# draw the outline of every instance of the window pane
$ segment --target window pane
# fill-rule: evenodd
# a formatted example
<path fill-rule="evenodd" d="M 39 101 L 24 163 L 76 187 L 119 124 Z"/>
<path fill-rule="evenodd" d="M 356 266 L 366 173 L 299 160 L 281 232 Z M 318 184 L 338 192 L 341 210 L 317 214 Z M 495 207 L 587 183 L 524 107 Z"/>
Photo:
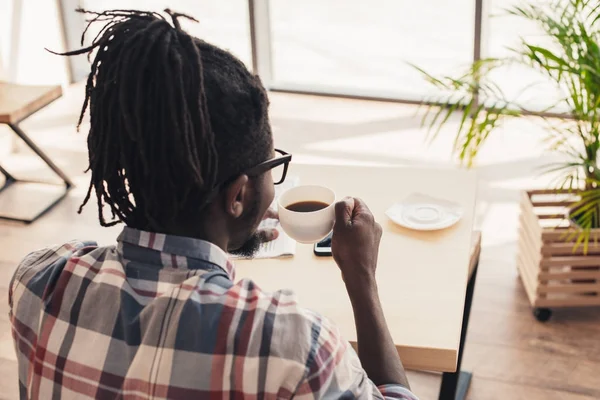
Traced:
<path fill-rule="evenodd" d="M 57 3 L 52 1 L 39 2 L 34 0 L 20 0 L 20 7 L 16 1 L 8 1 L 0 0 L 0 80 L 9 79 L 17 83 L 46 85 L 67 83 L 68 79 L 65 61 L 63 57 L 53 55 L 44 49 L 48 48 L 57 51 L 63 50 L 63 43 L 58 15 Z"/>
<path fill-rule="evenodd" d="M 369 91 L 417 99 L 436 93 L 414 68 L 406 63 L 413 63 L 433 74 L 447 74 L 469 64 L 473 58 L 474 0 L 436 1 L 386 0 L 363 1 L 335 0 L 322 1 L 316 0 L 276 0 L 270 2 L 274 80 L 278 84 L 284 83 Z"/>
<path fill-rule="evenodd" d="M 12 13 L 13 11 L 11 2 L 0 1 L 0 80 L 8 80 L 8 71 L 9 65 L 8 61 L 12 38 L 11 33 Z"/>
<path fill-rule="evenodd" d="M 174 11 L 187 14 L 197 19 L 199 23 L 180 18 L 180 23 L 185 30 L 195 36 L 230 51 L 244 62 L 249 69 L 252 65 L 248 17 L 248 7 L 247 0 L 229 0 L 225 1 L 211 0 L 196 1 L 192 0 L 172 0 L 167 3 L 163 0 L 146 0 L 142 2 L 138 0 L 83 0 L 84 7 L 97 11 L 109 9 L 138 9 L 161 12 L 166 8 L 165 3 Z M 95 32 L 100 29 L 97 25 Z"/>
<path fill-rule="evenodd" d="M 515 54 L 510 48 L 520 48 L 522 38 L 530 44 L 544 46 L 552 45 L 550 41 L 535 24 L 520 17 L 509 15 L 507 10 L 524 3 L 520 0 L 488 0 L 488 12 L 484 21 L 486 36 L 484 42 L 483 55 L 489 57 L 509 57 Z M 508 100 L 515 101 L 520 105 L 530 110 L 539 111 L 546 109 L 557 103 L 562 96 L 561 92 L 551 80 L 540 72 L 526 66 L 518 65 L 500 68 L 492 74 L 492 79 L 502 90 Z M 564 105 L 554 109 L 554 111 L 564 111 Z M 539 1 L 540 5 L 545 1 Z"/>

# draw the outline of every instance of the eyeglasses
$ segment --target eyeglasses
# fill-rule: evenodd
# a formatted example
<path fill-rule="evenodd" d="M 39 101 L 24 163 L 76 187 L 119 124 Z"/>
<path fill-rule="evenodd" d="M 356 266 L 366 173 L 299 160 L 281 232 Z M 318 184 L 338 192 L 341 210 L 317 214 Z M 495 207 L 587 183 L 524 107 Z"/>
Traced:
<path fill-rule="evenodd" d="M 275 157 L 265 161 L 241 173 L 231 177 L 214 187 L 207 197 L 205 201 L 200 208 L 202 208 L 209 204 L 213 200 L 223 187 L 229 184 L 242 174 L 245 174 L 250 177 L 255 177 L 260 175 L 269 171 L 271 172 L 274 184 L 277 185 L 283 183 L 286 177 L 289 164 L 292 158 L 292 155 L 280 149 L 274 149 L 276 153 Z"/>
<path fill-rule="evenodd" d="M 258 176 L 270 170 L 272 175 L 273 181 L 275 185 L 283 183 L 286 177 L 289 164 L 293 156 L 280 149 L 275 149 L 276 156 L 257 165 L 244 172 L 244 173 L 250 177 Z"/>

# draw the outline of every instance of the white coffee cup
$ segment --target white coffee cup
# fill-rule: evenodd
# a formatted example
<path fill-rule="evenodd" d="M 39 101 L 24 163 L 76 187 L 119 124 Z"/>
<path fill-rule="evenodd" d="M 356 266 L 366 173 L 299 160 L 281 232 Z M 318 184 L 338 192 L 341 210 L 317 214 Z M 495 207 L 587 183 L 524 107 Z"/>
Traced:
<path fill-rule="evenodd" d="M 301 243 L 315 243 L 326 237 L 331 231 L 333 227 L 335 216 L 335 194 L 332 190 L 322 186 L 306 185 L 291 188 L 282 193 L 278 200 L 278 208 L 280 224 L 287 235 Z M 314 201 L 326 203 L 328 206 L 320 210 L 309 212 L 290 211 L 286 207 L 296 203 L 305 201 Z"/>

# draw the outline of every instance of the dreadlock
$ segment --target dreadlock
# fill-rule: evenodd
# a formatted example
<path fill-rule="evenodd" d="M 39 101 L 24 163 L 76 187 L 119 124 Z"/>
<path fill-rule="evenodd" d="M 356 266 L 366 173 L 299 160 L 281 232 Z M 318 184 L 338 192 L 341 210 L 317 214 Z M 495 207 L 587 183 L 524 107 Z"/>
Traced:
<path fill-rule="evenodd" d="M 172 20 L 172 25 L 159 13 L 131 10 L 116 10 L 94 12 L 77 9 L 91 17 L 81 39 L 82 47 L 86 32 L 93 23 L 102 22 L 106 23 L 89 46 L 61 54 L 68 56 L 96 52 L 86 84 L 84 101 L 78 123 L 78 129 L 89 106 L 90 128 L 88 139 L 90 184 L 85 198 L 79 209 L 79 214 L 91 198 L 92 188 L 96 194 L 99 219 L 102 226 L 111 226 L 121 222 L 138 229 L 159 231 L 169 222 L 184 219 L 189 212 L 195 212 L 218 183 L 268 158 L 272 139 L 267 113 L 268 103 L 265 91 L 258 77 L 251 74 L 240 61 L 228 52 L 191 36 L 181 29 L 178 18 L 183 17 L 197 22 L 193 17 L 165 10 Z M 112 218 L 107 221 L 104 215 L 104 204 L 110 207 Z"/>

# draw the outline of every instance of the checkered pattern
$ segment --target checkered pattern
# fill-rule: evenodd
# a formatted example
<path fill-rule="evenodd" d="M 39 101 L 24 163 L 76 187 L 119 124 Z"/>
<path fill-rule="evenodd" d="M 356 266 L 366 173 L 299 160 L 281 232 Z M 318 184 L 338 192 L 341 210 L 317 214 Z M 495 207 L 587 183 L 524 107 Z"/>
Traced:
<path fill-rule="evenodd" d="M 234 284 L 234 266 L 220 248 L 205 241 L 139 231 L 125 228 L 114 247 L 99 247 L 93 242 L 73 242 L 32 253 L 21 262 L 10 286 L 10 315 L 18 359 L 21 398 L 42 399 L 98 398 L 168 399 L 216 398 L 364 398 L 417 399 L 406 389 L 397 385 L 375 386 L 367 377 L 356 354 L 331 323 L 318 315 L 299 306 L 293 294 L 287 291 L 265 293 L 250 280 L 242 280 Z"/>

